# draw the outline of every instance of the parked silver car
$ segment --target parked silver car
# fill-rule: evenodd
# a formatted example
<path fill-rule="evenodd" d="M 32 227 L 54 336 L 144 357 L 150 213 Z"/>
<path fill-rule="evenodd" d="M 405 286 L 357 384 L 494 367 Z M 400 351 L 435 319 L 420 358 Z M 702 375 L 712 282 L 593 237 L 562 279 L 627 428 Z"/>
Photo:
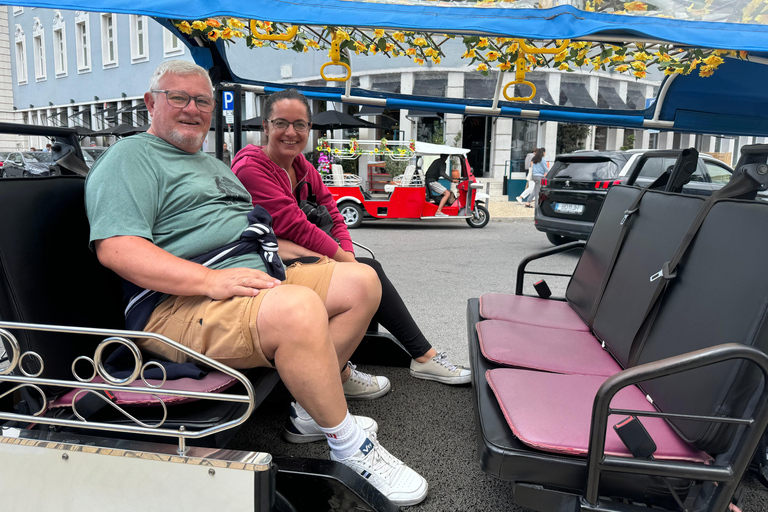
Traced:
<path fill-rule="evenodd" d="M 52 157 L 51 153 L 39 151 L 29 151 L 25 152 L 10 152 L 3 162 L 2 171 L 2 177 L 31 177 L 52 176 L 60 174 L 60 172 Z"/>

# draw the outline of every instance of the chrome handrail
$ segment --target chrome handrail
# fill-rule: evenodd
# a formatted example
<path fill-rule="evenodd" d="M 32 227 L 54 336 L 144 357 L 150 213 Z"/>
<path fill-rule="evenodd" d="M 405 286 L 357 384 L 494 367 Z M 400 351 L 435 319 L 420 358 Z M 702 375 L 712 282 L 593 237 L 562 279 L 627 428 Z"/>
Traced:
<path fill-rule="evenodd" d="M 0 321 L 0 339 L 6 342 L 6 348 L 10 353 L 8 366 L 0 371 L 0 381 L 18 384 L 1 394 L 1 398 L 23 387 L 32 388 L 45 397 L 40 385 L 84 390 L 85 394 L 100 391 L 115 391 L 138 394 L 149 394 L 159 401 L 163 409 L 163 418 L 155 425 L 148 425 L 138 420 L 114 403 L 108 402 L 137 425 L 122 425 L 85 420 L 77 411 L 75 402 L 80 393 L 73 398 L 73 409 L 79 421 L 41 416 L 46 407 L 33 414 L 23 414 L 0 411 L 0 420 L 13 421 L 137 434 L 145 434 L 178 438 L 180 455 L 186 452 L 186 439 L 196 439 L 211 435 L 240 425 L 246 421 L 255 408 L 255 394 L 252 383 L 238 371 L 194 351 L 164 336 L 150 332 L 8 322 Z M 244 386 L 246 395 L 187 391 L 162 387 L 174 381 L 166 381 L 165 376 L 159 385 L 149 385 L 144 377 L 144 370 L 155 362 L 143 363 L 141 354 L 133 338 L 154 339 L 184 354 L 189 358 L 237 379 Z M 44 362 L 41 356 L 35 352 L 29 351 L 22 353 L 17 338 L 6 329 L 82 334 L 108 337 L 96 347 L 93 358 L 81 355 L 72 364 L 73 381 L 45 378 L 40 378 L 44 368 Z M 166 418 L 166 406 L 160 395 L 168 396 L 242 403 L 247 405 L 246 411 L 239 417 L 214 426 L 194 431 L 182 425 L 177 429 L 161 428 Z M 130 376 L 124 379 L 118 379 L 110 375 L 104 367 L 102 359 L 103 350 L 107 345 L 115 343 L 125 346 L 134 354 L 135 366 Z M 94 374 L 84 379 L 75 370 L 75 364 L 79 361 L 86 361 L 93 365 Z M 34 374 L 22 369 L 23 360 L 29 356 L 39 360 L 40 370 Z M 140 377 L 146 387 L 128 386 Z M 106 383 L 91 382 L 98 374 Z M 17 370 L 22 375 L 10 375 Z"/>

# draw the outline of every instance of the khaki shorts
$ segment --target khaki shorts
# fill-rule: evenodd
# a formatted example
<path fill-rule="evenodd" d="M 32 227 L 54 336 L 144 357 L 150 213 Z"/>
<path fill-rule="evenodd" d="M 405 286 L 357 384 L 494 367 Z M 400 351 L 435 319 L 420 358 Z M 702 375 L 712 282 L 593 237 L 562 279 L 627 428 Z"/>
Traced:
<path fill-rule="evenodd" d="M 263 299 L 271 289 L 265 289 L 254 297 L 237 296 L 226 300 L 216 300 L 203 296 L 172 296 L 158 305 L 150 317 L 144 330 L 163 335 L 193 350 L 236 369 L 274 366 L 264 355 L 259 342 L 257 323 L 259 308 Z M 295 263 L 286 269 L 286 280 L 282 283 L 305 286 L 312 289 L 325 301 L 336 262 L 324 256 L 317 263 L 309 264 Z M 153 354 L 175 362 L 185 362 L 189 359 L 183 354 L 155 340 L 146 339 L 138 341 L 141 348 Z"/>

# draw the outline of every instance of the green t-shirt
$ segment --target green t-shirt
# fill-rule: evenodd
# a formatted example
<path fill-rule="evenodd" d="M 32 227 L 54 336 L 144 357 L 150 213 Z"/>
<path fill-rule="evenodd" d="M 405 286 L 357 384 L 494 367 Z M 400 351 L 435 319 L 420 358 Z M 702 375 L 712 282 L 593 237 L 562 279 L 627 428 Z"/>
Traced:
<path fill-rule="evenodd" d="M 188 260 L 239 239 L 248 224 L 247 214 L 253 209 L 250 195 L 225 164 L 201 151 L 190 154 L 153 135 L 143 133 L 118 141 L 95 163 L 88 175 L 85 186 L 86 208 L 91 229 L 90 242 L 117 236 L 138 236 L 146 239 L 175 256 Z M 264 271 L 266 267 L 257 252 L 226 259 L 212 268 L 248 267 Z"/>

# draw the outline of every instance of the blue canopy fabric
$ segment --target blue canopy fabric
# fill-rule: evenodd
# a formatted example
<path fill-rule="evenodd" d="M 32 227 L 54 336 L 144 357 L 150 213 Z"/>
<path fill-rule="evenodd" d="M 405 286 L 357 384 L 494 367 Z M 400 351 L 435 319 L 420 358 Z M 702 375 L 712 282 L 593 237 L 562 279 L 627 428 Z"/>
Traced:
<path fill-rule="evenodd" d="M 514 4 L 532 5 L 526 2 L 504 3 L 472 8 L 468 2 L 437 2 L 389 0 L 368 1 L 358 0 L 260 0 L 252 2 L 236 0 L 91 0 L 23 0 L 13 5 L 63 9 L 147 15 L 162 18 L 191 20 L 217 16 L 228 16 L 315 26 L 346 26 L 485 35 L 504 37 L 519 37 L 542 40 L 583 38 L 591 41 L 598 36 L 603 40 L 623 41 L 648 40 L 668 42 L 695 47 L 768 52 L 768 26 L 755 23 L 716 22 L 675 19 L 686 15 L 688 6 L 682 3 L 670 5 L 666 10 L 621 15 L 584 11 L 571 6 L 560 6 L 547 9 L 515 8 Z M 717 19 L 728 19 L 727 15 L 743 10 L 748 3 L 719 0 L 707 4 L 708 11 L 723 12 Z"/>
<path fill-rule="evenodd" d="M 306 25 L 382 28 L 551 40 L 569 38 L 620 42 L 659 41 L 694 47 L 743 50 L 756 54 L 768 54 L 768 25 L 728 21 L 743 15 L 747 1 L 713 0 L 708 6 L 713 22 L 656 17 L 679 7 L 682 16 L 687 10 L 685 5 L 663 0 L 659 11 L 638 16 L 587 12 L 567 5 L 549 9 L 505 8 L 498 3 L 487 7 L 469 7 L 466 2 L 424 2 L 419 0 L 260 0 L 253 2 L 230 0 L 207 1 L 203 0 L 78 0 L 36 1 L 19 0 L 14 5 L 149 15 L 175 31 L 168 19 L 197 19 L 222 15 Z M 537 120 L 656 129 L 708 134 L 768 136 L 768 98 L 762 85 L 768 78 L 768 65 L 729 58 L 712 77 L 702 78 L 695 73 L 667 77 L 654 104 L 643 110 L 602 110 L 583 104 L 570 107 L 531 103 L 500 102 L 492 108 L 493 98 L 483 100 L 439 98 L 378 93 L 355 88 L 349 96 L 344 89 L 328 87 L 298 87 L 309 97 L 322 100 L 382 106 L 391 109 L 422 110 L 460 114 L 508 116 Z M 254 82 L 234 75 L 227 63 L 225 43 L 221 41 L 201 47 L 177 33 L 185 40 L 196 62 L 207 69 L 216 67 L 221 80 L 262 86 L 265 93 L 283 89 L 284 85 Z"/>

